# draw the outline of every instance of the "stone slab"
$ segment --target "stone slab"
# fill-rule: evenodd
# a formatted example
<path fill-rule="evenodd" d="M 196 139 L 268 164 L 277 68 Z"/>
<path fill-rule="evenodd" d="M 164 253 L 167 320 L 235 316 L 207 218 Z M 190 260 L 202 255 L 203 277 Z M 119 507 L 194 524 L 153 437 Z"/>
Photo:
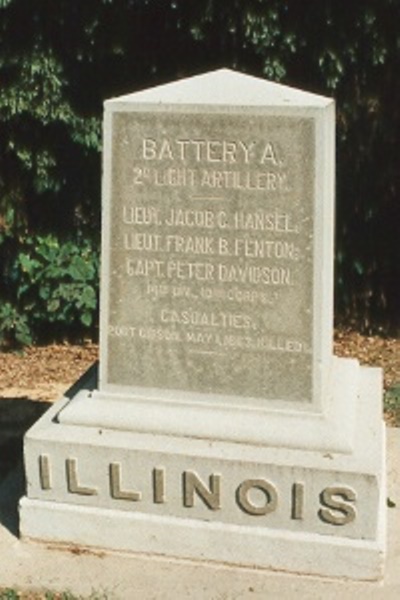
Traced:
<path fill-rule="evenodd" d="M 59 411 L 57 420 L 66 425 L 81 425 L 114 430 L 143 432 L 192 438 L 199 438 L 223 441 L 309 450 L 320 450 L 349 453 L 353 451 L 355 435 L 357 401 L 360 369 L 357 361 L 349 359 L 343 360 L 334 357 L 332 361 L 330 399 L 323 414 L 308 411 L 294 410 L 289 411 L 273 410 L 262 401 L 249 405 L 243 400 L 236 405 L 232 404 L 232 399 L 216 404 L 214 396 L 198 396 L 187 403 L 186 393 L 182 396 L 175 392 L 164 390 L 162 394 L 156 389 L 139 389 L 127 396 L 116 392 L 99 392 L 95 382 L 89 391 L 84 389 Z M 381 402 L 376 400 L 382 387 L 381 372 L 377 369 L 369 371 L 371 390 L 365 389 L 366 400 L 370 406 L 368 414 L 371 424 L 369 431 L 373 431 L 375 423 L 381 420 Z"/>
<path fill-rule="evenodd" d="M 382 576 L 383 548 L 381 543 L 353 540 L 308 534 L 292 534 L 286 531 L 274 531 L 258 528 L 240 528 L 226 525 L 171 518 L 155 517 L 138 513 L 134 514 L 114 510 L 83 507 L 79 505 L 55 503 L 50 507 L 48 502 L 25 498 L 21 501 L 22 525 L 29 538 L 56 543 L 65 543 L 102 549 L 126 551 L 212 562 L 310 575 L 323 575 L 327 577 L 344 577 L 363 580 L 379 580 Z"/>
<path fill-rule="evenodd" d="M 288 107 L 291 111 L 296 107 L 324 108 L 330 104 L 331 100 L 325 97 L 249 75 L 227 69 L 217 69 L 219 70 L 198 75 L 118 97 L 117 101 L 122 105 L 129 107 L 132 101 L 140 105 L 151 105 L 156 107 L 160 105 L 192 105 L 206 104 L 212 106 L 226 106 L 227 100 L 232 106 L 239 107 L 242 111 L 245 106 L 257 107 L 272 104 Z"/>
<path fill-rule="evenodd" d="M 147 392 L 166 399 L 171 393 L 189 406 L 194 402 L 209 401 L 216 407 L 228 403 L 322 411 L 330 402 L 333 275 L 334 101 L 227 70 L 222 70 L 105 102 L 100 365 L 100 392 L 122 392 L 134 403 L 136 394 Z"/>
<path fill-rule="evenodd" d="M 380 370 L 363 367 L 359 370 L 356 419 L 358 424 L 351 453 L 312 451 L 152 434 L 126 430 L 62 423 L 57 420 L 67 404 L 75 400 L 61 399 L 25 436 L 25 462 L 27 478 L 27 497 L 21 502 L 21 532 L 24 537 L 118 550 L 141 552 L 298 572 L 368 579 L 380 577 L 385 546 L 385 526 L 384 429 L 378 414 L 381 407 Z"/>
<path fill-rule="evenodd" d="M 77 595 L 89 596 L 92 592 L 103 593 L 107 600 L 123 600 L 134 597 L 147 598 L 154 600 L 185 600 L 224 599 L 263 600 L 267 598 L 300 599 L 323 598 L 327 600 L 339 598 L 353 600 L 356 596 L 368 600 L 397 600 L 400 596 L 400 572 L 399 567 L 400 554 L 400 429 L 388 429 L 388 496 L 396 505 L 388 510 L 388 550 L 384 582 L 380 583 L 324 579 L 318 578 L 200 562 L 166 559 L 162 557 L 103 552 L 68 546 L 60 546 L 22 541 L 17 538 L 16 505 L 23 488 L 22 484 L 16 484 L 17 472 L 0 486 L 0 587 L 18 587 L 24 590 L 39 590 L 68 591 Z"/>

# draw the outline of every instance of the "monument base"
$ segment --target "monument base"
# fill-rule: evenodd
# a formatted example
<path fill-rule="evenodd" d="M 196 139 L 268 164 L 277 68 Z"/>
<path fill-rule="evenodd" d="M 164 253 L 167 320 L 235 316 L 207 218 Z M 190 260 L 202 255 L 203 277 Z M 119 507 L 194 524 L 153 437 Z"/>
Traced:
<path fill-rule="evenodd" d="M 381 417 L 381 383 L 379 369 L 360 368 L 356 411 L 356 428 L 352 452 L 335 452 L 261 446 L 223 441 L 216 441 L 61 423 L 57 418 L 72 398 L 67 396 L 55 404 L 28 433 L 25 439 L 25 463 L 28 491 L 20 506 L 21 535 L 25 538 L 72 545 L 177 557 L 314 575 L 373 580 L 382 577 L 386 526 L 385 433 Z M 72 396 L 91 389 L 96 384 L 86 379 L 74 390 Z"/>
<path fill-rule="evenodd" d="M 29 499 L 25 497 L 21 501 L 21 525 L 24 538 L 83 547 L 166 556 L 272 570 L 299 574 L 347 578 L 358 580 L 379 580 L 383 575 L 383 540 L 375 541 L 356 540 L 312 534 L 300 534 L 282 530 L 274 531 L 263 528 L 229 526 L 219 523 L 200 522 L 189 519 L 178 519 L 107 509 Z"/>

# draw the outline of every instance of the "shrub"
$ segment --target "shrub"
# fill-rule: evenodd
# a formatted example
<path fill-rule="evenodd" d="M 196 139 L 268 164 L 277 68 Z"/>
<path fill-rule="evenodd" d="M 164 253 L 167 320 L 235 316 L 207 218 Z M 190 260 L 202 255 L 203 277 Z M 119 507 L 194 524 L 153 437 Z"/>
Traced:
<path fill-rule="evenodd" d="M 397 154 L 400 113 L 398 74 L 400 65 L 398 16 L 400 0 L 341 2 L 330 0 L 310 0 L 306 3 L 286 0 L 210 0 L 157 2 L 126 0 L 87 0 L 83 2 L 60 2 L 0 0 L 0 219 L 11 207 L 15 212 L 14 236 L 20 226 L 35 236 L 50 233 L 60 237 L 68 230 L 91 236 L 100 230 L 100 164 L 102 103 L 103 99 L 219 67 L 229 67 L 336 98 L 338 142 L 336 255 L 336 315 L 338 322 L 355 325 L 363 330 L 396 331 L 399 325 L 398 296 L 398 233 L 400 181 Z"/>
<path fill-rule="evenodd" d="M 61 241 L 52 234 L 22 237 L 12 254 L 9 247 L 4 263 L 4 274 L 5 286 L 0 303 L 0 344 L 4 346 L 21 345 L 64 337 L 72 337 L 86 335 L 94 335 L 96 328 L 98 301 L 98 254 L 92 243 L 86 239 Z M 7 238 L 3 235 L 3 247 L 7 245 Z"/>

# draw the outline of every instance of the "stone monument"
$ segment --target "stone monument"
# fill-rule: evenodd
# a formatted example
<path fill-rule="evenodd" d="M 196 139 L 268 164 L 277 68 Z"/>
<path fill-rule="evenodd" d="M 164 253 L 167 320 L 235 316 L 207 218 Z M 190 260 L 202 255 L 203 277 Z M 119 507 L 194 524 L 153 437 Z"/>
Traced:
<path fill-rule="evenodd" d="M 21 500 L 21 534 L 26 538 L 319 575 L 372 579 L 381 577 L 385 550 L 385 434 L 381 414 L 381 370 L 361 367 L 352 359 L 338 359 L 332 355 L 334 190 L 334 102 L 330 99 L 226 70 L 220 70 L 107 101 L 105 105 L 100 350 L 99 371 L 89 373 L 28 432 L 25 441 L 27 496 Z"/>

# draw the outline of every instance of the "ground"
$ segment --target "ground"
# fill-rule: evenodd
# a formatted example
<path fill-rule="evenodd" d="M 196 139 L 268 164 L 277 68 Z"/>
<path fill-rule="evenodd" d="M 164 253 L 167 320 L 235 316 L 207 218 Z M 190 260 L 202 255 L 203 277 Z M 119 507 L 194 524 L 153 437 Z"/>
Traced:
<path fill-rule="evenodd" d="M 41 401 L 50 402 L 58 399 L 63 392 L 98 359 L 98 346 L 92 343 L 87 343 L 80 345 L 59 344 L 40 347 L 30 347 L 19 353 L 0 353 L 0 399 L 28 399 L 34 401 Z M 400 339 L 375 336 L 364 336 L 356 332 L 347 330 L 339 330 L 335 332 L 334 353 L 339 356 L 357 358 L 361 364 L 383 367 L 384 377 L 384 387 L 386 391 L 400 386 Z"/>
<path fill-rule="evenodd" d="M 335 330 L 334 353 L 339 356 L 346 357 L 350 357 L 358 359 L 361 365 L 367 365 L 382 368 L 383 372 L 385 418 L 389 425 L 400 426 L 400 338 L 394 338 L 375 336 L 365 336 L 353 331 L 345 330 Z"/>
<path fill-rule="evenodd" d="M 62 344 L 28 348 L 20 353 L 0 353 L 0 481 L 22 459 L 22 441 L 24 433 L 30 426 L 48 407 L 50 402 L 57 400 L 69 386 L 79 378 L 98 358 L 98 347 L 90 342 L 80 345 Z M 354 331 L 338 330 L 335 334 L 334 351 L 336 355 L 356 358 L 363 364 L 382 367 L 384 376 L 385 400 L 385 417 L 389 425 L 400 425 L 400 339 L 364 336 Z M 63 594 L 21 594 L 15 590 L 0 590 L 0 600 L 77 600 L 74 596 L 67 593 Z M 93 596 L 95 600 L 101 597 Z"/>
<path fill-rule="evenodd" d="M 30 347 L 19 353 L 0 353 L 0 398 L 28 398 L 35 401 L 55 401 L 67 390 L 69 386 L 77 380 L 98 358 L 98 346 L 89 342 L 81 345 L 57 344 L 46 346 Z"/>
<path fill-rule="evenodd" d="M 0 480 L 22 459 L 22 440 L 25 432 L 43 413 L 53 401 L 57 400 L 98 358 L 98 346 L 92 343 L 85 343 L 81 345 L 60 344 L 38 347 L 30 347 L 19 353 L 0 353 Z M 385 401 L 385 417 L 388 424 L 400 426 L 400 339 L 364 336 L 352 331 L 338 330 L 335 335 L 334 350 L 336 355 L 356 358 L 363 364 L 382 367 L 384 375 Z"/>

